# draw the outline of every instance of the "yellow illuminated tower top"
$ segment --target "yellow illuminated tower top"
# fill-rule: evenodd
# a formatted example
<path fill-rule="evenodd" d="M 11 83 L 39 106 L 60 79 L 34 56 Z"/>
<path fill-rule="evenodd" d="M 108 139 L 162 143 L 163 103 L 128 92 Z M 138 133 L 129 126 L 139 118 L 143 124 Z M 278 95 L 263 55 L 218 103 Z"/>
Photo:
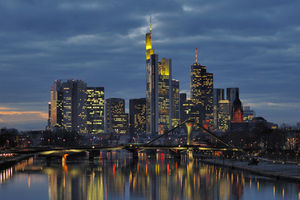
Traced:
<path fill-rule="evenodd" d="M 152 49 L 151 36 L 152 26 L 151 19 L 151 15 L 150 18 L 150 22 L 149 31 L 150 32 L 146 33 L 146 59 L 149 60 L 151 55 L 154 54 L 154 50 Z"/>

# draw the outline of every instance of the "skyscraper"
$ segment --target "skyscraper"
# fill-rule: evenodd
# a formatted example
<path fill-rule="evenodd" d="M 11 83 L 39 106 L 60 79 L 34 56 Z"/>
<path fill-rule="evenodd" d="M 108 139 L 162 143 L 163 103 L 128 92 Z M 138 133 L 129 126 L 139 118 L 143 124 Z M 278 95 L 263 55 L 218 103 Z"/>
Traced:
<path fill-rule="evenodd" d="M 220 131 L 225 132 L 229 129 L 230 125 L 230 113 L 229 100 L 219 100 L 217 108 L 217 131 Z"/>
<path fill-rule="evenodd" d="M 217 89 L 213 89 L 213 110 L 214 124 L 213 122 L 214 126 L 214 129 L 218 129 L 218 118 L 219 102 L 220 100 L 224 100 L 224 89 L 220 88 L 215 88 Z"/>
<path fill-rule="evenodd" d="M 158 130 L 159 134 L 163 134 L 165 130 L 167 130 L 171 128 L 172 122 L 171 113 L 172 115 L 171 108 L 171 97 L 172 91 L 171 86 L 172 88 L 171 67 L 171 59 L 162 58 L 161 62 L 158 63 L 158 88 L 154 91 L 159 93 L 158 94 Z"/>
<path fill-rule="evenodd" d="M 213 119 L 213 74 L 206 71 L 206 66 L 201 65 L 197 61 L 197 48 L 196 51 L 196 62 L 192 65 L 191 66 L 191 82 L 190 87 L 191 93 L 191 100 L 192 100 L 194 104 L 194 108 L 192 110 L 191 117 L 195 122 L 195 124 L 199 124 L 203 124 L 204 120 L 208 120 L 212 125 Z M 195 125 L 196 129 L 199 128 Z"/>
<path fill-rule="evenodd" d="M 146 100 L 145 98 L 142 98 L 138 99 L 130 99 L 129 102 L 129 116 L 130 134 L 146 133 Z"/>
<path fill-rule="evenodd" d="M 72 131 L 80 133 L 87 133 L 87 118 L 86 101 L 87 97 L 86 92 L 87 84 L 84 82 L 80 80 L 68 80 L 67 82 L 63 82 L 62 84 L 63 94 L 63 127 L 68 131 Z"/>
<path fill-rule="evenodd" d="M 106 128 L 107 132 L 112 133 L 122 134 L 126 134 L 128 130 L 128 115 L 129 114 L 125 113 L 125 100 L 120 98 L 108 98 L 110 99 L 106 99 Z"/>
<path fill-rule="evenodd" d="M 51 97 L 50 118 L 50 128 L 52 129 L 55 127 L 62 127 L 63 123 L 63 93 L 62 84 L 60 80 L 56 80 L 51 88 Z"/>
<path fill-rule="evenodd" d="M 89 133 L 95 134 L 100 133 L 104 133 L 104 87 L 88 87 L 87 90 L 87 99 L 86 103 L 87 109 L 87 128 Z"/>
<path fill-rule="evenodd" d="M 227 88 L 226 94 L 227 96 L 227 100 L 229 100 L 230 108 L 230 112 L 232 116 L 232 105 L 236 98 L 236 95 L 239 95 L 239 88 Z"/>
<path fill-rule="evenodd" d="M 179 80 L 172 79 L 172 91 L 171 100 L 171 104 L 172 110 L 171 108 L 172 113 L 171 118 L 172 116 L 172 127 L 176 127 L 179 124 L 180 120 L 180 107 L 179 90 Z"/>
<path fill-rule="evenodd" d="M 172 69 L 171 64 L 171 59 L 162 58 L 162 60 L 158 63 L 158 55 L 153 52 L 151 41 L 151 21 L 150 24 L 150 28 L 148 33 L 146 33 L 146 96 L 146 132 L 151 134 L 162 133 L 166 130 L 170 128 L 172 123 L 171 114 L 172 114 L 171 109 L 171 82 L 172 78 L 171 73 Z"/>

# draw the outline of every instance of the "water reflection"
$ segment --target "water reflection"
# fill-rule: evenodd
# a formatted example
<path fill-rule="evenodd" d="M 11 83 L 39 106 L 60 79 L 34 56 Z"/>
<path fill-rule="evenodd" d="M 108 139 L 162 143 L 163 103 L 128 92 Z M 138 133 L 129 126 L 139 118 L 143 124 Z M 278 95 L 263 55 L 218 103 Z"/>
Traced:
<path fill-rule="evenodd" d="M 191 159 L 189 155 L 180 159 L 175 159 L 171 156 L 162 152 L 149 154 L 143 153 L 139 153 L 139 159 L 132 159 L 130 154 L 124 151 L 116 151 L 110 152 L 99 152 L 99 157 L 95 157 L 94 160 L 84 158 L 72 160 L 66 155 L 60 160 L 52 160 L 50 163 L 40 159 L 31 160 L 29 165 L 24 166 L 18 173 L 27 174 L 38 174 L 48 177 L 48 196 L 50 200 L 93 199 L 175 199 L 218 199 L 222 200 L 231 199 L 299 199 L 299 185 L 295 183 L 282 182 L 234 171 L 227 169 L 204 164 L 197 160 Z M 30 183 L 37 176 L 28 176 L 27 191 L 34 187 Z M 5 181 L 7 176 L 12 177 L 11 168 L 5 175 Z M 8 183 L 7 187 L 16 187 L 15 183 Z M 4 189 L 0 186 L 0 192 Z M 1 179 L 3 183 L 2 175 Z"/>

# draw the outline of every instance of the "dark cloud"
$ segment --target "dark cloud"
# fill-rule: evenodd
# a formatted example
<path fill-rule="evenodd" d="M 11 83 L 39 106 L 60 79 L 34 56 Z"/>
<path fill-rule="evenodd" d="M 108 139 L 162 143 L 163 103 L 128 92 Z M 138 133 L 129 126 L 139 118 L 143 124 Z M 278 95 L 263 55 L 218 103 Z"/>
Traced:
<path fill-rule="evenodd" d="M 10 104 L 23 110 L 34 110 L 47 112 L 47 103 L 50 97 L 50 87 L 55 79 L 81 79 L 94 86 L 105 86 L 106 97 L 136 98 L 145 96 L 145 59 L 144 40 L 149 22 L 149 16 L 152 15 L 153 29 L 153 45 L 160 58 L 169 56 L 173 61 L 173 77 L 181 81 L 181 90 L 189 90 L 189 76 L 190 66 L 194 61 L 194 48 L 198 47 L 200 62 L 207 66 L 209 72 L 214 72 L 215 87 L 240 87 L 241 97 L 245 104 L 253 105 L 258 114 L 265 116 L 270 121 L 295 123 L 300 109 L 298 102 L 300 97 L 299 88 L 300 38 L 298 37 L 300 32 L 300 3 L 294 0 L 274 1 L 264 0 L 242 1 L 236 0 L 216 1 L 147 1 L 143 0 L 115 1 L 44 0 L 12 0 L 0 2 L 0 106 Z M 30 122 L 26 128 L 43 128 L 44 124 Z M 28 106 L 32 101 L 36 107 Z"/>

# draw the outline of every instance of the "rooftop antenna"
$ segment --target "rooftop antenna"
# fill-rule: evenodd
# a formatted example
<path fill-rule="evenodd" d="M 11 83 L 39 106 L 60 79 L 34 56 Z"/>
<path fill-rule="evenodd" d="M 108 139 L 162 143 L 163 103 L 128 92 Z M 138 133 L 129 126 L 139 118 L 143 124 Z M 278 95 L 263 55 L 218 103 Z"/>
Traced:
<path fill-rule="evenodd" d="M 196 65 L 198 61 L 197 51 L 197 47 L 195 53 Z"/>
<path fill-rule="evenodd" d="M 150 28 L 149 28 L 151 33 L 152 30 L 152 19 L 151 21 L 152 17 L 150 14 Z"/>

